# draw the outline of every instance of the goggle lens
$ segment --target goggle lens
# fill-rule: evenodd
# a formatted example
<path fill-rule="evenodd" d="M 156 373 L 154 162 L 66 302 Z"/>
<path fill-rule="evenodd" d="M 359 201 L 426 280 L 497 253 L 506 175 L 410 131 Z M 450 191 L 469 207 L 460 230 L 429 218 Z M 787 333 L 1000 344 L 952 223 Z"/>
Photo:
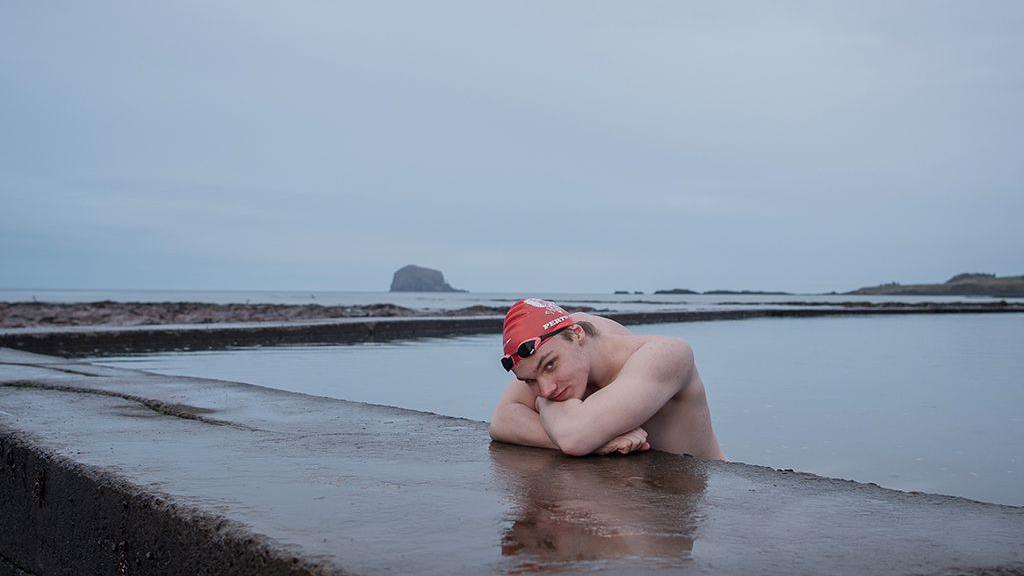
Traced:
<path fill-rule="evenodd" d="M 533 355 L 535 353 L 538 342 L 542 339 L 538 338 L 535 338 L 522 343 L 521 343 L 517 350 L 517 355 L 521 358 L 526 358 Z"/>

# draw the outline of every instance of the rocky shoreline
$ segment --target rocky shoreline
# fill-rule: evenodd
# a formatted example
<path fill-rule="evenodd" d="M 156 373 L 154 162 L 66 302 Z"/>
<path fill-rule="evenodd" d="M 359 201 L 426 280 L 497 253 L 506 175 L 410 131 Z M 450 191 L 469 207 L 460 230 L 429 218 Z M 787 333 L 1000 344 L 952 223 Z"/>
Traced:
<path fill-rule="evenodd" d="M 88 303 L 0 303 L 0 327 L 8 328 L 104 325 L 117 326 L 131 326 L 173 324 L 205 324 L 247 322 L 280 322 L 306 320 L 363 317 L 408 317 L 420 315 L 416 310 L 391 304 L 379 304 L 363 306 L 336 306 L 261 304 L 215 304 L 190 302 L 142 303 L 128 303 L 103 301 Z M 459 315 L 481 315 L 483 311 L 466 310 Z"/>
<path fill-rule="evenodd" d="M 82 326 L 119 327 L 175 325 L 208 325 L 250 323 L 282 323 L 355 318 L 466 318 L 503 316 L 506 307 L 479 305 L 449 310 L 414 309 L 392 304 L 341 306 L 266 304 L 219 304 L 188 302 L 147 303 L 102 301 L 86 303 L 0 302 L 0 329 L 39 328 L 58 328 Z M 926 302 L 916 303 L 882 302 L 873 303 L 846 301 L 833 303 L 808 301 L 790 302 L 720 302 L 719 306 L 742 306 L 754 310 L 786 307 L 796 313 L 801 309 L 839 309 L 864 312 L 877 311 L 894 311 L 932 313 L 964 312 L 1024 312 L 1024 305 L 999 300 L 980 302 Z M 686 311 L 620 312 L 588 306 L 565 306 L 571 312 L 589 312 L 607 315 L 623 321 L 637 316 L 650 317 L 674 317 L 703 316 L 723 313 Z M 786 315 L 786 309 L 778 309 L 777 314 Z"/>
<path fill-rule="evenodd" d="M 81 326 L 134 326 L 176 324 L 207 324 L 261 322 L 284 322 L 348 318 L 413 317 L 467 317 L 504 315 L 506 307 L 474 306 L 451 310 L 419 310 L 391 304 L 340 306 L 268 304 L 219 304 L 188 302 L 173 302 L 153 303 L 101 301 L 88 303 L 0 302 L 0 328 L 23 328 Z M 591 307 L 576 307 L 572 311 L 598 311 Z"/>

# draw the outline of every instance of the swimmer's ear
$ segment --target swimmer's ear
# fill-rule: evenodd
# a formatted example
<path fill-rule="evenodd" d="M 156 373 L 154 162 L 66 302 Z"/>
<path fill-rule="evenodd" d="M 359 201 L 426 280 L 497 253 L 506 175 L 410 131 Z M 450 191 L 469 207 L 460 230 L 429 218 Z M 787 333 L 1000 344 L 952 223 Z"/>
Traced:
<path fill-rule="evenodd" d="M 578 324 L 575 324 L 568 329 L 575 335 L 577 341 L 581 344 L 585 341 L 586 333 L 582 326 Z"/>

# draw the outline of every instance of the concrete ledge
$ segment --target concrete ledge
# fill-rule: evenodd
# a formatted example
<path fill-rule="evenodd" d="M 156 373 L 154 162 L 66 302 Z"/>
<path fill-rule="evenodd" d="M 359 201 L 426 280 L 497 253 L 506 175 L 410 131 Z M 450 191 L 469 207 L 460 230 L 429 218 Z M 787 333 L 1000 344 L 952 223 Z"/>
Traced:
<path fill-rule="evenodd" d="M 0 349 L 0 555 L 12 567 L 35 574 L 241 574 L 598 572 L 631 573 L 758 574 L 1024 574 L 1024 509 L 943 496 L 897 492 L 872 485 L 741 464 L 710 462 L 658 453 L 616 457 L 569 458 L 553 452 L 490 443 L 483 423 L 391 408 L 307 396 L 230 382 L 161 376 Z"/>
<path fill-rule="evenodd" d="M 16 431 L 0 427 L 0 456 L 4 472 L 0 478 L 0 517 L 5 519 L 0 535 L 0 553 L 7 559 L 11 573 L 52 574 L 155 574 L 296 575 L 337 573 L 335 569 L 313 563 L 269 545 L 265 538 L 254 535 L 236 522 L 188 507 L 177 506 L 172 500 L 125 481 L 118 476 L 80 464 L 39 447 Z"/>
<path fill-rule="evenodd" d="M 386 341 L 400 339 L 500 333 L 503 319 L 500 315 L 474 317 L 443 317 L 357 318 L 302 322 L 104 327 L 37 328 L 0 330 L 0 346 L 31 352 L 71 358 L 79 357 L 180 350 L 207 350 L 237 347 L 295 344 L 337 344 Z M 1024 306 L 1002 302 L 986 303 L 939 304 L 896 306 L 888 304 L 862 307 L 768 308 L 728 310 L 614 313 L 602 314 L 626 325 L 637 324 L 794 317 L 798 318 L 834 316 L 898 314 L 1024 313 Z"/>

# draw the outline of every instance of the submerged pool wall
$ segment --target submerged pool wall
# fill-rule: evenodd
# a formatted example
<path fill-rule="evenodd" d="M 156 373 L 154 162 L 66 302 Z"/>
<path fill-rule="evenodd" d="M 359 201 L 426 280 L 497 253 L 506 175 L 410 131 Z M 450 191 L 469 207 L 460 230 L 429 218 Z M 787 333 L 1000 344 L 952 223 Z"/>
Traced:
<path fill-rule="evenodd" d="M 115 327 L 53 327 L 0 330 L 0 346 L 36 353 L 71 358 L 182 350 L 209 350 L 239 347 L 315 344 L 339 344 L 388 341 L 402 339 L 501 333 L 503 320 L 500 316 L 474 317 L 427 317 L 359 318 L 304 322 Z M 625 325 L 765 318 L 795 318 L 899 314 L 1024 313 L 1024 306 L 1003 302 L 912 305 L 879 305 L 860 307 L 826 307 L 791 309 L 768 308 L 729 310 L 608 313 L 601 314 Z"/>

